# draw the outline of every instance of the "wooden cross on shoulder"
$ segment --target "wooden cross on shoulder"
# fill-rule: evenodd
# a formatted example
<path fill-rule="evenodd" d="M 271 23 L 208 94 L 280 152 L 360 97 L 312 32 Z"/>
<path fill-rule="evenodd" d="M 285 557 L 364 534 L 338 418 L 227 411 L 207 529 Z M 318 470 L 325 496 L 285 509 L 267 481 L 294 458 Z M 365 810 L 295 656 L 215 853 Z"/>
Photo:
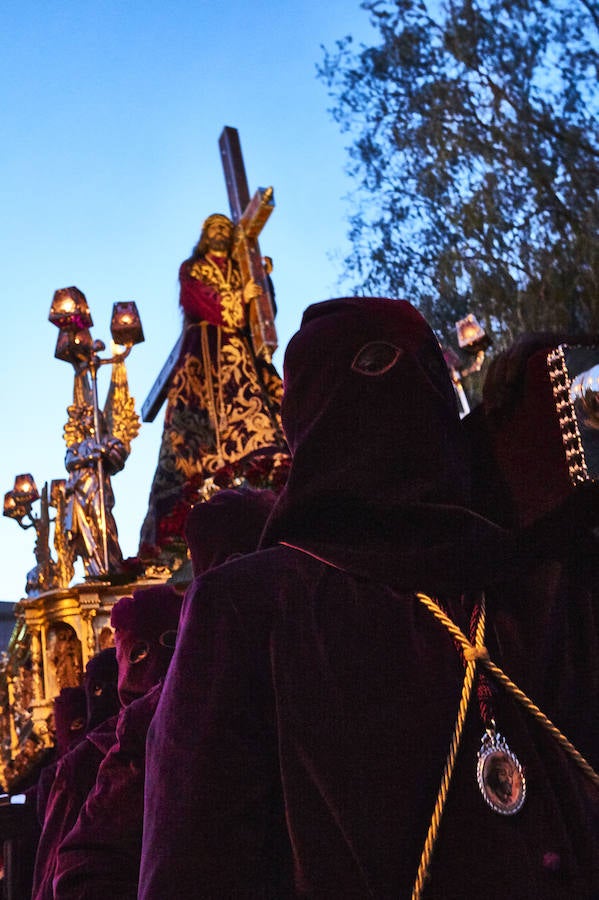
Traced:
<path fill-rule="evenodd" d="M 219 145 L 230 207 L 231 218 L 235 226 L 234 243 L 232 254 L 239 267 L 243 284 L 253 280 L 260 288 L 259 294 L 250 302 L 248 316 L 253 348 L 256 355 L 270 361 L 277 346 L 273 301 L 257 238 L 274 208 L 274 193 L 272 187 L 258 189 L 251 199 L 237 129 L 225 126 L 219 140 Z M 181 334 L 142 406 L 142 418 L 144 422 L 153 422 L 165 399 L 178 364 L 183 338 Z"/>

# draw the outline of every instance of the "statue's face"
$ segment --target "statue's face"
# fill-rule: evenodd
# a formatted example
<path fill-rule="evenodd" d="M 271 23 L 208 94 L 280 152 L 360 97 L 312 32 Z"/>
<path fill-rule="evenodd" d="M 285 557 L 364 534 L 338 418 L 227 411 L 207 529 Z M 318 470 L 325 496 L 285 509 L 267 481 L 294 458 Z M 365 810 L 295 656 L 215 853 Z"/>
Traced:
<path fill-rule="evenodd" d="M 208 222 L 205 229 L 205 237 L 208 244 L 209 250 L 215 250 L 221 252 L 227 252 L 231 249 L 233 233 L 233 226 L 231 222 L 224 218 L 219 217 Z"/>

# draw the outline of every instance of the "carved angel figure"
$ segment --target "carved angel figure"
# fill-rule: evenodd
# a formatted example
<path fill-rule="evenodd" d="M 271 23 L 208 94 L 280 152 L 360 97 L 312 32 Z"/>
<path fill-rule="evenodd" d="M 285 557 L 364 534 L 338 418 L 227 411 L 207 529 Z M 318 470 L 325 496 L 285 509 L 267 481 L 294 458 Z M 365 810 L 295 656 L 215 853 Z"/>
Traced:
<path fill-rule="evenodd" d="M 95 421 L 88 376 L 85 371 L 76 372 L 74 402 L 69 408 L 69 420 L 64 428 L 67 447 L 65 461 L 68 477 L 66 482 L 63 527 L 72 555 L 82 558 L 86 576 L 95 577 L 120 571 L 123 556 L 118 542 L 117 526 L 112 511 L 115 503 L 110 478 L 123 468 L 130 451 L 130 442 L 139 429 L 139 420 L 133 409 L 133 400 L 129 396 L 123 363 L 117 362 L 113 367 L 113 375 L 104 413 L 99 412 Z"/>
<path fill-rule="evenodd" d="M 75 554 L 82 558 L 86 576 L 96 576 L 119 570 L 122 559 L 116 524 L 112 512 L 114 497 L 109 477 L 123 468 L 128 455 L 125 445 L 117 438 L 110 435 L 96 437 L 93 433 L 93 412 L 89 409 L 82 418 L 82 423 L 90 435 L 68 447 L 64 465 L 69 473 L 66 486 L 65 530 L 70 537 Z"/>

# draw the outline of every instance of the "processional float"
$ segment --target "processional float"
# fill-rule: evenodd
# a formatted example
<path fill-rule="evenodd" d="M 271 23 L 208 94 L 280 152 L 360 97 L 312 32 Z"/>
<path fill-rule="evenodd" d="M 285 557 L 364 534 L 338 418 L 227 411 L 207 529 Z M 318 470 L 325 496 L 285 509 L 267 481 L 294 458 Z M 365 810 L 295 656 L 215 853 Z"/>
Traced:
<path fill-rule="evenodd" d="M 0 658 L 0 789 L 13 793 L 54 744 L 53 703 L 63 687 L 79 686 L 88 660 L 113 641 L 109 612 L 116 601 L 141 586 L 170 579 L 185 587 L 182 557 L 172 560 L 170 567 L 146 565 L 137 558 L 123 560 L 113 513 L 114 498 L 111 480 L 124 466 L 141 423 L 129 391 L 125 361 L 135 344 L 145 340 L 135 302 L 115 302 L 111 322 L 112 352 L 104 356 L 105 344 L 90 335 L 93 322 L 85 295 L 76 286 L 55 291 L 48 319 L 59 328 L 55 357 L 72 364 L 74 375 L 73 399 L 64 428 L 66 476 L 49 481 L 39 490 L 31 473 L 20 474 L 4 499 L 4 515 L 35 534 L 35 565 L 27 575 L 25 595 L 15 606 L 15 625 L 7 651 Z M 273 303 L 268 282 L 268 259 L 261 258 L 258 237 L 274 207 L 273 188 L 259 189 L 250 197 L 237 130 L 224 128 L 219 144 L 235 235 L 233 253 L 244 283 L 251 279 L 261 287 L 247 311 L 255 355 L 269 363 L 277 345 Z M 179 355 L 180 338 L 142 408 L 143 421 L 152 421 L 166 398 Z M 98 374 L 109 365 L 112 376 L 102 409 L 98 397 Z M 200 502 L 220 487 L 238 486 L 242 480 L 232 473 L 229 485 L 224 480 L 196 496 Z"/>
<path fill-rule="evenodd" d="M 36 566 L 27 573 L 25 596 L 15 607 L 16 623 L 0 668 L 0 782 L 6 791 L 19 783 L 54 744 L 53 701 L 63 688 L 79 686 L 88 660 L 99 650 L 111 644 L 110 611 L 119 596 L 130 592 L 130 584 L 141 572 L 122 558 L 113 511 L 114 499 L 110 478 L 123 468 L 140 425 L 128 387 L 125 360 L 134 345 L 145 340 L 135 302 L 114 303 L 111 324 L 114 353 L 102 358 L 105 344 L 90 335 L 93 323 L 85 295 L 76 286 L 55 291 L 48 319 L 59 328 L 55 357 L 74 366 L 73 398 L 64 429 L 66 477 L 46 482 L 39 491 L 31 473 L 17 475 L 13 488 L 5 494 L 3 514 L 25 529 L 34 529 Z M 110 384 L 102 410 L 98 398 L 98 373 L 103 366 L 111 366 Z M 82 580 L 73 584 L 78 559 L 85 575 Z"/>

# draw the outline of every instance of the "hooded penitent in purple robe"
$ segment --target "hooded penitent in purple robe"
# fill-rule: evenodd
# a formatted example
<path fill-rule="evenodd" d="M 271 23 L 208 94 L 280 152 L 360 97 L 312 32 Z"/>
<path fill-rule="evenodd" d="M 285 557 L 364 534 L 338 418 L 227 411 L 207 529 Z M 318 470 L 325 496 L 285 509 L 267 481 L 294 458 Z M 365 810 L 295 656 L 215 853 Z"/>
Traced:
<path fill-rule="evenodd" d="M 84 685 L 87 701 L 87 715 L 86 730 L 91 731 L 98 725 L 117 714 L 120 708 L 120 703 L 118 695 L 118 667 L 115 646 L 104 649 L 97 654 L 87 663 L 84 679 Z"/>
<path fill-rule="evenodd" d="M 511 579 L 488 595 L 494 609 L 494 633 L 512 677 L 563 731 L 596 769 L 599 765 L 599 575 L 596 562 L 599 545 L 579 527 L 574 530 L 573 550 L 563 559 L 539 560 L 520 577 Z M 503 522 L 517 527 L 534 522 L 573 493 L 547 362 L 548 353 L 564 340 L 563 336 L 530 335 L 493 360 L 483 390 L 483 403 L 463 422 L 472 441 L 477 463 L 477 498 L 482 504 L 492 495 L 495 508 L 502 509 Z M 556 549 L 570 538 L 570 527 L 557 516 L 553 539 Z M 588 343 L 590 338 L 577 338 L 566 343 Z"/>
<path fill-rule="evenodd" d="M 32 900 L 53 900 L 52 882 L 58 848 L 62 839 L 70 831 L 89 792 L 93 788 L 100 763 L 114 742 L 117 717 L 113 716 L 96 727 L 72 750 L 59 761 L 44 807 L 45 814 L 35 862 Z"/>
<path fill-rule="evenodd" d="M 436 339 L 420 315 L 406 302 L 352 297 L 309 307 L 285 357 L 283 423 L 293 457 L 289 480 L 267 525 L 262 550 L 203 575 L 186 596 L 177 647 L 148 736 L 144 838 L 139 896 L 145 900 L 166 898 L 403 898 L 411 895 L 454 729 L 464 677 L 464 664 L 451 636 L 415 597 L 416 590 L 434 594 L 466 632 L 473 599 L 463 592 L 497 580 L 500 562 L 512 563 L 513 542 L 501 530 L 470 512 L 461 435 L 452 389 Z M 502 691 L 480 699 L 474 692 L 424 890 L 426 898 L 585 898 L 597 890 L 596 792 L 544 732 Z M 490 705 L 497 725 L 526 774 L 527 793 L 522 808 L 512 816 L 493 810 L 477 786 L 477 757 Z M 498 789 L 511 796 L 504 774 L 497 772 Z"/>
<path fill-rule="evenodd" d="M 73 828 L 60 847 L 54 890 L 55 900 L 104 900 L 108 897 L 136 900 L 137 894 L 142 837 L 146 735 L 160 695 L 158 685 L 142 697 L 134 700 L 121 711 L 117 727 L 117 740 L 100 765 L 94 789 L 90 793 Z M 189 515 L 185 530 L 196 576 L 233 555 L 240 555 L 255 549 L 276 497 L 272 491 L 243 490 L 221 490 L 208 501 L 198 504 Z"/>
<path fill-rule="evenodd" d="M 67 687 L 62 689 L 54 704 L 56 746 L 53 759 L 41 769 L 37 782 L 26 791 L 27 803 L 23 806 L 13 806 L 6 809 L 7 813 L 13 812 L 25 817 L 22 827 L 12 833 L 19 836 L 4 847 L 5 875 L 5 887 L 7 898 L 27 898 L 31 897 L 37 847 L 45 817 L 47 803 L 60 759 L 83 740 L 86 733 L 109 716 L 115 714 L 119 707 L 116 691 L 116 661 L 113 649 L 99 654 L 87 664 L 83 687 Z"/>
<path fill-rule="evenodd" d="M 54 719 L 56 739 L 55 756 L 52 762 L 47 763 L 38 774 L 37 781 L 25 790 L 26 802 L 22 805 L 8 805 L 3 808 L 0 823 L 0 835 L 4 840 L 2 851 L 4 870 L 3 888 L 6 900 L 18 900 L 30 897 L 31 893 L 37 845 L 39 840 L 42 820 L 38 818 L 40 805 L 46 797 L 56 770 L 56 756 L 60 758 L 81 741 L 85 733 L 86 711 L 86 696 L 83 687 L 65 687 L 55 699 L 54 708 Z"/>
<path fill-rule="evenodd" d="M 87 700 L 86 693 L 83 687 L 65 687 L 55 699 L 54 704 L 54 713 L 57 749 L 58 755 L 62 756 L 79 743 L 85 735 L 87 714 Z"/>
<path fill-rule="evenodd" d="M 76 898 L 83 900 L 114 898 L 121 900 L 135 900 L 141 851 L 143 816 L 143 796 L 146 734 L 159 698 L 161 686 L 157 685 L 146 694 L 134 700 L 120 712 L 116 732 L 116 740 L 100 764 L 96 780 L 84 803 L 74 826 L 60 845 L 52 895 L 55 899 Z"/>
<path fill-rule="evenodd" d="M 243 490 L 220 490 L 207 502 L 196 504 L 189 513 L 185 526 L 185 536 L 190 552 L 194 577 L 219 565 L 234 555 L 239 556 L 255 551 L 258 545 L 267 519 L 274 505 L 277 495 L 271 490 L 241 489 Z"/>
<path fill-rule="evenodd" d="M 122 597 L 112 608 L 111 623 L 115 631 L 116 655 L 118 666 L 118 695 L 123 706 L 144 694 L 163 677 L 171 657 L 181 604 L 181 597 L 170 585 L 155 585 L 135 590 L 132 597 Z M 115 743 L 118 717 L 114 715 L 91 731 L 76 749 L 61 759 L 48 799 L 42 833 L 36 859 L 32 900 L 52 900 L 61 844 L 76 822 L 82 807 L 95 784 L 101 762 Z M 101 688 L 107 709 L 111 692 L 105 681 L 104 667 L 90 663 L 89 686 L 91 695 Z M 101 713 L 91 704 L 92 717 Z"/>
<path fill-rule="evenodd" d="M 115 647 L 102 650 L 88 662 L 85 672 L 83 688 L 63 690 L 55 702 L 55 717 L 57 736 L 57 750 L 59 759 L 72 749 L 60 736 L 65 726 L 60 724 L 64 709 L 60 699 L 67 690 L 83 691 L 84 705 L 82 709 L 78 707 L 72 723 L 68 727 L 68 733 L 72 735 L 71 741 L 73 746 L 100 725 L 117 714 L 120 707 L 117 690 L 117 668 Z M 37 814 L 40 826 L 44 823 L 46 815 L 46 806 L 58 765 L 58 761 L 42 769 L 37 787 Z M 84 723 L 80 722 L 83 714 Z"/>

